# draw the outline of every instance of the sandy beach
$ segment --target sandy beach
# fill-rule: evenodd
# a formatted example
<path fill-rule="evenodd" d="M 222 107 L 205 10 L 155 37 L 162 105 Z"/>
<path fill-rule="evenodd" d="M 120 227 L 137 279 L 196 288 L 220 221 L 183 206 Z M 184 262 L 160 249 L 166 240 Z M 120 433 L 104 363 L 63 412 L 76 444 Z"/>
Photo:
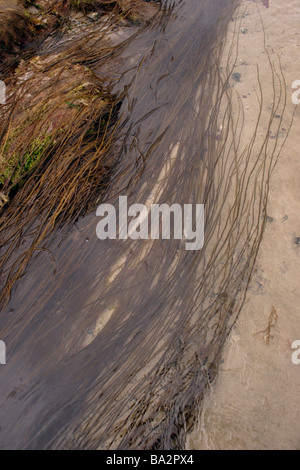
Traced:
<path fill-rule="evenodd" d="M 190 436 L 188 445 L 189 449 L 300 449 L 300 411 L 299 404 L 300 382 L 300 366 L 292 363 L 292 342 L 300 339 L 299 286 L 300 271 L 299 250 L 300 223 L 299 216 L 300 188 L 299 184 L 300 174 L 299 150 L 300 146 L 300 116 L 297 108 L 291 130 L 271 177 L 266 226 L 255 269 L 241 313 L 224 350 L 217 379 L 211 386 L 203 405 L 196 428 Z M 271 0 L 268 9 L 259 3 L 244 2 L 239 12 L 241 32 L 236 72 L 240 74 L 240 83 L 237 83 L 238 91 L 243 100 L 246 114 L 257 108 L 254 90 L 258 65 L 262 86 L 266 89 L 272 86 L 263 44 L 264 40 L 262 22 L 265 30 L 266 48 L 272 60 L 279 58 L 286 83 L 287 100 L 285 124 L 291 121 L 296 106 L 292 101 L 292 82 L 300 79 L 299 58 L 300 37 L 299 32 L 300 6 L 296 0 L 287 1 Z M 282 143 L 287 131 L 286 124 L 280 129 Z M 269 103 L 265 102 L 266 110 Z"/>

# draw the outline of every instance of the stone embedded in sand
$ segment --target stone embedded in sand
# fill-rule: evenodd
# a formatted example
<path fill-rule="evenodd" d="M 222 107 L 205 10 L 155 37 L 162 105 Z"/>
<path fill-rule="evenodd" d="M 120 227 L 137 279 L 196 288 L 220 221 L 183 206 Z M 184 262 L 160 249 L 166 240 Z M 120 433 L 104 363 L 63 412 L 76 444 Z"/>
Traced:
<path fill-rule="evenodd" d="M 295 237 L 294 242 L 297 246 L 300 246 L 300 237 Z"/>
<path fill-rule="evenodd" d="M 237 82 L 240 82 L 241 80 L 241 74 L 237 72 L 232 74 L 233 79 Z"/>

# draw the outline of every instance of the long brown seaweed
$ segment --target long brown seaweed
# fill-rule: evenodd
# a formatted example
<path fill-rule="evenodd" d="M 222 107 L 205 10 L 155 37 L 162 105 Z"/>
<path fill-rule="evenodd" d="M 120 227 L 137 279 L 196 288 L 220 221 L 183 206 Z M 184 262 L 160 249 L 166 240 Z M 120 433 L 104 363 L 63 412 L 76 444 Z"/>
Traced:
<path fill-rule="evenodd" d="M 119 58 L 125 66 L 118 84 L 110 91 L 116 98 L 111 108 L 122 99 L 117 122 L 104 132 L 93 128 L 91 141 L 85 137 L 99 114 L 98 106 L 80 110 L 78 125 L 50 147 L 51 164 L 41 176 L 37 167 L 30 180 L 17 194 L 6 212 L 1 234 L 7 248 L 2 257 L 2 267 L 9 276 L 2 296 L 7 296 L 14 284 L 13 294 L 0 319 L 1 332 L 12 352 L 6 367 L 2 371 L 0 417 L 5 434 L 1 434 L 1 446 L 14 448 L 151 449 L 182 449 L 207 385 L 215 378 L 222 347 L 242 307 L 264 229 L 270 176 L 282 147 L 278 138 L 270 139 L 270 131 L 280 129 L 286 103 L 286 89 L 280 64 L 272 61 L 265 46 L 271 76 L 273 99 L 267 122 L 263 121 L 264 92 L 257 69 L 257 116 L 249 142 L 243 140 L 245 118 L 242 101 L 230 84 L 238 54 L 238 39 L 234 35 L 224 67 L 224 47 L 228 24 L 238 4 L 217 2 L 218 18 L 206 0 L 168 10 L 166 3 L 164 14 L 132 39 L 123 43 L 119 52 L 89 46 L 91 39 L 80 43 L 80 53 L 74 47 L 61 55 L 73 63 L 91 67 L 96 75 L 110 57 Z M 96 239 L 94 213 L 78 220 L 68 234 L 53 228 L 78 218 L 89 201 L 106 200 L 116 204 L 119 194 L 125 194 L 134 202 L 205 203 L 205 246 L 197 252 L 186 252 L 180 240 L 118 241 Z M 118 151 L 118 159 L 103 193 L 98 193 L 103 159 Z M 178 34 L 178 17 L 183 11 L 184 23 L 183 35 Z M 139 47 L 142 55 L 131 63 L 129 58 Z M 49 173 L 58 167 L 58 181 Z M 60 170 L 64 157 L 70 166 Z M 187 16 L 188 8 L 192 8 L 194 16 Z M 26 267 L 29 272 L 18 282 Z"/>

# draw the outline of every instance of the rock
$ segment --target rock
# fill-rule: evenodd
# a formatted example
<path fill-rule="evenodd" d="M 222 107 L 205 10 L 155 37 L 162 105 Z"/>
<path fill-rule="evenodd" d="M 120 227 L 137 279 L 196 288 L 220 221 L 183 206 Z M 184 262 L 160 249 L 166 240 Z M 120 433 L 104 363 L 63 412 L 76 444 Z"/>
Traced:
<path fill-rule="evenodd" d="M 86 15 L 87 17 L 88 18 L 93 21 L 97 21 L 99 19 L 100 15 L 98 12 L 92 12 Z"/>
<path fill-rule="evenodd" d="M 40 13 L 38 9 L 37 8 L 33 6 L 29 6 L 27 9 L 27 12 L 33 15 L 38 15 Z"/>
<path fill-rule="evenodd" d="M 295 237 L 294 239 L 294 243 L 298 246 L 300 246 L 300 237 Z"/>

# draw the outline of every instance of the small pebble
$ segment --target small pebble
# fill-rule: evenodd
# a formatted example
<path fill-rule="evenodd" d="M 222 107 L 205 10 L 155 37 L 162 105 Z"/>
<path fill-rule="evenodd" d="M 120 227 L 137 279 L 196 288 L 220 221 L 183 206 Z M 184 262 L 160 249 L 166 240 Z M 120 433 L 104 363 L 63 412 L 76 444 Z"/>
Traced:
<path fill-rule="evenodd" d="M 98 20 L 100 15 L 99 14 L 98 12 L 91 12 L 93 13 L 88 13 L 90 14 L 86 15 L 88 19 L 92 21 L 96 21 Z"/>
<path fill-rule="evenodd" d="M 240 82 L 241 80 L 241 74 L 237 72 L 232 74 L 233 79 L 237 82 Z"/>

